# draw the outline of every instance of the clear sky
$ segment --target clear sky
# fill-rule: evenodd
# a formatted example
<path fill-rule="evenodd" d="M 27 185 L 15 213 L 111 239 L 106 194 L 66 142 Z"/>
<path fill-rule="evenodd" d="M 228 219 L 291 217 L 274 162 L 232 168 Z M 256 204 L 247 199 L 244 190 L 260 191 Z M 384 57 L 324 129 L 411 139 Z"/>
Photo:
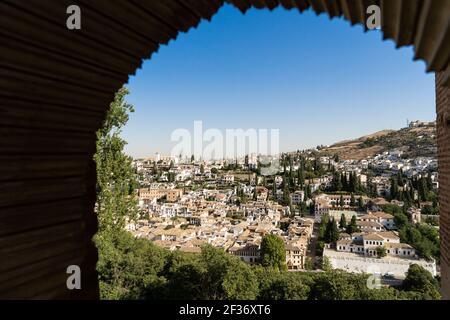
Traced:
<path fill-rule="evenodd" d="M 364 33 L 361 26 L 352 26 L 343 19 L 330 19 L 325 15 L 317 16 L 310 11 L 301 14 L 296 10 L 289 11 L 279 8 L 273 11 L 252 9 L 244 15 L 230 5 L 225 5 L 211 21 L 203 21 L 198 28 L 179 35 L 177 39 L 162 47 L 128 82 L 130 93 L 127 100 L 134 105 L 136 110 L 123 132 L 123 137 L 128 141 L 127 152 L 134 157 L 150 156 L 157 152 L 168 155 L 175 143 L 170 140 L 172 130 L 184 127 L 192 132 L 195 119 L 203 121 L 204 128 L 280 129 L 280 151 L 292 151 L 322 144 L 327 145 L 344 139 L 355 138 L 384 129 L 396 129 L 406 126 L 406 119 L 432 121 L 435 117 L 434 74 L 425 74 L 425 64 L 421 61 L 413 62 L 413 49 L 409 47 L 396 50 L 393 41 L 381 41 L 382 35 L 377 31 Z"/>

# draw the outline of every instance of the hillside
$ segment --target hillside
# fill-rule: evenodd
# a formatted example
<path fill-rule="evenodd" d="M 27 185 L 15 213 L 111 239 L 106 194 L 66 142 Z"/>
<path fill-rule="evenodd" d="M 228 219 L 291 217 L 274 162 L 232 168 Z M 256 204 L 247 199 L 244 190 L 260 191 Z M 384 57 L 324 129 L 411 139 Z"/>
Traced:
<path fill-rule="evenodd" d="M 338 154 L 341 159 L 363 159 L 369 156 L 374 156 L 377 154 L 395 149 L 399 149 L 403 151 L 405 156 L 412 158 L 420 156 L 425 156 L 436 157 L 437 148 L 436 143 L 436 127 L 434 122 L 414 127 L 409 127 L 398 130 L 384 130 L 352 140 L 342 141 L 320 150 L 321 155 L 333 155 Z"/>

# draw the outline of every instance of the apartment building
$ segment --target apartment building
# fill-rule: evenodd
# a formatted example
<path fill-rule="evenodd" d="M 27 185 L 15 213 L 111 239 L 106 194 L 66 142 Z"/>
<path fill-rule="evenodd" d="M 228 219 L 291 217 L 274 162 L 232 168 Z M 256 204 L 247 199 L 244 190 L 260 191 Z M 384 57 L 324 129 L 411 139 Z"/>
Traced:
<path fill-rule="evenodd" d="M 347 252 L 359 254 L 366 256 L 377 256 L 379 248 L 383 248 L 386 250 L 386 254 L 390 256 L 403 257 L 416 257 L 416 253 L 414 248 L 408 244 L 404 243 L 400 243 L 400 239 L 397 234 L 390 232 L 368 232 L 370 233 L 365 233 L 353 239 L 344 239 L 336 241 L 336 250 L 339 252 Z"/>
<path fill-rule="evenodd" d="M 297 205 L 303 202 L 304 201 L 304 197 L 305 195 L 303 190 L 298 190 L 296 191 L 290 195 L 291 197 L 291 202 L 293 205 Z"/>

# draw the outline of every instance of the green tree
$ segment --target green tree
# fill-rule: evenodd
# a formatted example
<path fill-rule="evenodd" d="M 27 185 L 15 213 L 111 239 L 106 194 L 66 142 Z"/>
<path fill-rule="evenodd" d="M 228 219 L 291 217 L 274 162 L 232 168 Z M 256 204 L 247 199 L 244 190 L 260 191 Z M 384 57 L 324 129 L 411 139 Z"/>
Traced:
<path fill-rule="evenodd" d="M 335 154 L 333 157 L 334 162 L 336 162 L 336 163 L 340 161 L 340 158 L 338 154 Z"/>
<path fill-rule="evenodd" d="M 419 200 L 422 201 L 427 201 L 428 199 L 428 195 L 427 180 L 425 177 L 421 177 L 418 182 L 418 192 Z"/>
<path fill-rule="evenodd" d="M 341 177 L 341 174 L 337 171 L 335 171 L 333 175 L 332 184 L 331 182 L 332 187 L 332 191 L 341 191 L 343 188 Z"/>
<path fill-rule="evenodd" d="M 397 199 L 399 195 L 398 184 L 398 180 L 396 178 L 392 177 L 391 178 L 390 194 L 390 198 L 393 199 Z"/>
<path fill-rule="evenodd" d="M 433 185 L 432 178 L 430 173 L 428 173 L 425 179 L 426 179 L 426 183 L 427 187 L 428 190 L 432 190 L 433 189 Z"/>
<path fill-rule="evenodd" d="M 440 256 L 440 247 L 439 232 L 433 227 L 423 224 L 417 226 L 411 223 L 407 223 L 401 228 L 399 233 L 401 241 L 407 243 L 411 245 L 415 248 L 418 255 L 423 258 L 427 259 L 434 258 L 439 262 Z"/>
<path fill-rule="evenodd" d="M 323 256 L 322 259 L 322 270 L 327 271 L 327 272 L 332 270 L 332 266 L 330 261 L 328 257 L 327 256 Z"/>
<path fill-rule="evenodd" d="M 310 299 L 317 300 L 348 300 L 357 299 L 359 292 L 355 288 L 353 281 L 348 281 L 351 279 L 345 273 L 337 271 L 330 271 L 318 276 L 315 280 L 312 286 L 311 290 Z"/>
<path fill-rule="evenodd" d="M 409 291 L 414 291 L 422 293 L 424 299 L 440 299 L 439 287 L 438 283 L 429 272 L 422 267 L 416 264 L 411 264 L 409 268 L 405 279 L 402 285 L 403 289 Z"/>
<path fill-rule="evenodd" d="M 303 164 L 301 164 L 297 172 L 297 184 L 300 188 L 304 188 L 305 176 Z"/>
<path fill-rule="evenodd" d="M 349 185 L 347 177 L 347 173 L 346 172 L 342 172 L 341 176 L 342 186 L 342 190 L 347 191 L 349 191 Z"/>
<path fill-rule="evenodd" d="M 347 224 L 345 214 L 341 214 L 341 216 L 339 226 L 340 228 L 345 230 L 347 228 Z"/>
<path fill-rule="evenodd" d="M 291 206 L 291 200 L 289 188 L 286 182 L 283 189 L 283 205 L 287 206 Z M 284 179 L 283 181 L 285 181 Z"/>
<path fill-rule="evenodd" d="M 359 232 L 359 229 L 356 222 L 356 217 L 354 214 L 351 219 L 350 224 L 348 224 L 347 229 L 347 233 L 352 234 L 356 232 Z"/>
<path fill-rule="evenodd" d="M 358 182 L 356 173 L 350 172 L 349 179 L 349 183 L 348 181 L 349 186 L 348 187 L 348 191 L 354 193 L 352 192 L 356 192 L 358 188 Z"/>
<path fill-rule="evenodd" d="M 377 256 L 381 258 L 386 256 L 387 254 L 387 252 L 385 248 L 381 246 L 380 246 L 376 248 Z"/>
<path fill-rule="evenodd" d="M 147 292 L 158 290 L 156 298 L 177 299 L 202 299 L 206 300 L 227 299 L 255 299 L 258 294 L 258 280 L 249 265 L 221 249 L 215 248 L 209 245 L 203 246 L 200 254 L 192 254 L 175 251 L 166 258 L 166 263 L 163 270 L 160 274 L 165 281 L 163 286 L 147 288 Z"/>
<path fill-rule="evenodd" d="M 262 266 L 276 269 L 281 270 L 286 270 L 286 254 L 284 241 L 280 237 L 270 234 L 263 237 L 261 244 L 261 248 L 260 252 L 261 256 L 261 262 Z"/>
<path fill-rule="evenodd" d="M 355 198 L 353 193 L 351 193 L 350 205 L 351 207 L 355 207 L 356 205 L 356 203 Z"/>
<path fill-rule="evenodd" d="M 132 235 L 124 230 L 117 230 L 114 234 L 106 233 L 101 233 L 101 240 L 96 242 L 99 254 L 99 259 L 97 265 L 97 269 L 99 277 L 100 295 L 101 299 L 136 299 L 157 298 L 156 292 L 163 286 L 165 281 L 159 275 L 163 270 L 169 252 L 153 245 L 149 240 L 136 238 Z"/>
<path fill-rule="evenodd" d="M 310 184 L 307 184 L 305 188 L 305 198 L 307 199 L 311 199 L 312 195 L 311 188 Z"/>
<path fill-rule="evenodd" d="M 402 228 L 406 225 L 408 224 L 408 218 L 403 212 L 399 212 L 394 214 L 394 222 L 397 227 L 397 228 L 401 229 Z"/>
<path fill-rule="evenodd" d="M 170 299 L 200 299 L 204 297 L 204 293 L 202 288 L 204 280 L 203 280 L 206 269 L 198 255 L 187 254 L 179 251 L 172 252 L 166 257 L 163 271 L 160 273 L 165 282 L 162 288 L 147 288 L 147 290 L 151 292 L 156 290 L 160 291 L 157 294 L 156 299 L 161 299 L 165 298 Z"/>
<path fill-rule="evenodd" d="M 127 218 L 132 220 L 138 217 L 137 201 L 134 195 L 134 189 L 138 186 L 137 179 L 137 175 L 132 165 L 132 158 L 123 153 L 126 143 L 120 136 L 122 128 L 127 122 L 129 118 L 128 113 L 134 112 L 133 106 L 125 102 L 125 97 L 128 93 L 127 88 L 122 88 L 116 93 L 114 101 L 111 104 L 102 127 L 98 130 L 97 135 L 96 153 L 94 157 L 97 169 L 97 198 L 96 209 L 99 225 L 98 224 L 100 237 L 105 233 L 114 233 L 115 231 L 123 229 Z"/>
<path fill-rule="evenodd" d="M 284 272 L 280 273 L 266 270 L 263 269 L 258 272 L 260 276 L 261 282 L 260 294 L 258 298 L 262 300 L 307 300 L 309 296 L 311 280 L 311 278 L 300 275 L 300 273 Z"/>
<path fill-rule="evenodd" d="M 364 203 L 362 198 L 361 195 L 358 199 L 358 206 L 359 210 L 363 210 L 364 208 Z"/>
<path fill-rule="evenodd" d="M 272 196 L 275 201 L 277 197 L 277 188 L 275 180 L 275 178 L 272 185 Z"/>
<path fill-rule="evenodd" d="M 331 218 L 328 223 L 325 234 L 325 241 L 328 243 L 335 243 L 339 238 L 339 230 L 335 221 L 333 217 L 332 219 Z"/>
<path fill-rule="evenodd" d="M 94 238 L 98 249 L 99 257 L 97 268 L 99 276 L 100 294 L 102 298 L 114 299 L 129 298 L 142 298 L 144 288 L 151 284 L 157 285 L 159 279 L 156 273 L 163 267 L 163 253 L 148 242 L 136 239 L 124 230 L 126 219 L 134 220 L 138 217 L 137 202 L 134 191 L 138 184 L 136 173 L 132 165 L 132 159 L 123 152 L 126 143 L 120 136 L 122 128 L 127 122 L 129 118 L 128 114 L 134 111 L 133 106 L 125 102 L 125 97 L 128 93 L 127 88 L 121 88 L 116 94 L 114 100 L 111 104 L 102 127 L 98 130 L 97 135 L 96 153 L 94 157 L 97 169 L 97 202 L 95 207 L 98 219 L 98 232 Z M 148 256 L 154 257 L 147 261 Z"/>
<path fill-rule="evenodd" d="M 314 268 L 314 263 L 311 257 L 306 257 L 305 260 L 304 266 L 306 270 L 313 270 Z"/>

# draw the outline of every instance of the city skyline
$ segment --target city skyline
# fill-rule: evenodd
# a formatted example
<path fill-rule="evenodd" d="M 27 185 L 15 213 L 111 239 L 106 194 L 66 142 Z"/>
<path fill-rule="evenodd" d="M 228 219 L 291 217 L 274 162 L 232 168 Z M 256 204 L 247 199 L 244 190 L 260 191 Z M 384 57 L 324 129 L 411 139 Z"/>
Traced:
<path fill-rule="evenodd" d="M 231 129 L 280 129 L 280 152 L 287 152 L 359 137 L 384 129 L 400 129 L 408 120 L 434 121 L 435 111 L 434 75 L 424 73 L 424 62 L 412 62 L 412 48 L 395 49 L 392 42 L 380 42 L 381 34 L 376 31 L 364 33 L 361 26 L 352 27 L 342 19 L 329 20 L 325 15 L 317 17 L 310 11 L 300 17 L 296 12 L 277 9 L 272 11 L 251 9 L 245 16 L 230 6 L 224 6 L 211 22 L 203 21 L 198 28 L 179 35 L 177 40 L 161 48 L 128 83 L 130 94 L 127 99 L 136 109 L 122 135 L 128 142 L 126 152 L 135 157 L 143 157 L 156 153 L 169 154 L 175 143 L 170 141 L 171 133 L 178 128 L 193 130 L 193 121 L 202 120 L 205 128 Z M 270 28 L 260 28 L 270 22 Z M 343 63 L 337 63 L 335 58 L 341 59 Z M 351 92 L 352 100 L 346 99 Z M 235 30 L 243 30 L 239 35 Z"/>

